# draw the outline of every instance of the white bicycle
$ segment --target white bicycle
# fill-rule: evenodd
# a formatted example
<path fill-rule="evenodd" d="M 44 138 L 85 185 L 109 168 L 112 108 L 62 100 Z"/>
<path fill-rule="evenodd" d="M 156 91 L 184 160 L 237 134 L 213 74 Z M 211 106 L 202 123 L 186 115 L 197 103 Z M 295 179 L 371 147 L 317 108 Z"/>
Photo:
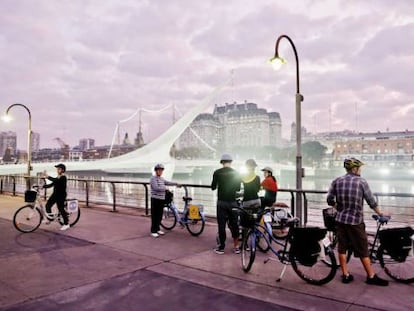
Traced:
<path fill-rule="evenodd" d="M 52 208 L 52 213 L 49 213 L 46 218 L 46 211 L 39 194 L 39 190 L 40 186 L 36 185 L 33 185 L 33 190 L 27 190 L 25 193 L 25 201 L 27 204 L 19 208 L 15 213 L 13 219 L 14 226 L 19 232 L 27 233 L 35 231 L 41 224 L 43 219 L 48 219 L 51 221 L 58 221 L 62 226 L 64 223 L 63 218 L 58 210 L 54 205 Z M 67 199 L 65 202 L 65 209 L 68 215 L 69 221 L 69 225 L 72 227 L 77 223 L 80 217 L 80 210 L 78 206 L 78 201 L 75 199 Z"/>

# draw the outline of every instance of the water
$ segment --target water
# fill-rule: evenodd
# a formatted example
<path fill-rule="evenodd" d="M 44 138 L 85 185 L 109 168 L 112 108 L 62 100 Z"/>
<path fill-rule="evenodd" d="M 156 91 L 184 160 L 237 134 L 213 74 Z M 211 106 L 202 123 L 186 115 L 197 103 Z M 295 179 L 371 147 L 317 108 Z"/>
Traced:
<path fill-rule="evenodd" d="M 202 204 L 207 215 L 215 216 L 216 191 L 211 191 L 208 186 L 210 185 L 213 172 L 215 168 L 194 171 L 193 175 L 178 174 L 174 175 L 171 180 L 182 184 L 203 185 L 208 188 L 200 188 L 188 187 L 189 192 L 188 195 L 194 199 L 193 202 L 197 204 Z M 414 205 L 414 201 L 412 197 L 405 197 L 381 196 L 377 197 L 381 210 L 392 215 L 394 224 L 409 224 L 414 226 L 414 211 L 412 207 Z M 409 180 L 389 179 L 378 179 L 371 178 L 367 179 L 372 191 L 377 193 L 408 194 L 414 194 L 413 186 Z M 144 187 L 140 186 L 128 184 L 118 184 L 116 190 L 116 198 L 117 204 L 122 204 L 130 206 L 145 206 L 144 196 L 145 197 Z M 306 197 L 308 201 L 308 220 L 319 225 L 322 221 L 321 213 L 321 209 L 326 207 L 326 193 L 320 194 L 306 193 Z M 96 201 L 111 204 L 113 196 L 112 195 L 113 189 L 109 183 L 96 183 L 90 186 L 91 196 L 91 201 Z M 326 192 L 331 182 L 336 176 L 321 178 L 317 178 L 310 176 L 303 179 L 303 189 L 308 191 L 315 190 Z M 150 176 L 114 175 L 95 174 L 92 176 L 87 176 L 88 179 L 130 182 L 149 182 Z M 284 172 L 281 177 L 276 176 L 278 181 L 279 188 L 287 190 L 291 189 L 295 189 L 295 174 Z M 291 192 L 278 192 L 277 201 L 291 205 Z M 174 202 L 182 209 L 182 202 L 181 197 L 185 194 L 183 188 L 174 188 L 175 195 Z M 366 219 L 370 219 L 372 213 L 366 205 Z M 86 176 L 76 176 L 76 178 L 82 178 Z M 367 225 L 372 227 L 373 223 Z M 260 177 L 262 172 L 258 172 Z"/>

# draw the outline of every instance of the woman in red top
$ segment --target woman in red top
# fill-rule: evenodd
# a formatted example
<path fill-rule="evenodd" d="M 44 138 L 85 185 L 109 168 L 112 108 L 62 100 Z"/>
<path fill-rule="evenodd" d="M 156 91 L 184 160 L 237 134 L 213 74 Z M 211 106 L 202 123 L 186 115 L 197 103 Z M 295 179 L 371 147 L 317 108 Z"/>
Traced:
<path fill-rule="evenodd" d="M 277 182 L 274 176 L 273 177 L 273 172 L 272 168 L 268 167 L 266 167 L 261 170 L 264 172 L 264 179 L 261 183 L 261 187 L 265 190 L 265 194 L 263 198 L 262 199 L 262 207 L 269 207 L 273 205 L 274 202 L 275 204 L 277 191 L 278 189 Z"/>

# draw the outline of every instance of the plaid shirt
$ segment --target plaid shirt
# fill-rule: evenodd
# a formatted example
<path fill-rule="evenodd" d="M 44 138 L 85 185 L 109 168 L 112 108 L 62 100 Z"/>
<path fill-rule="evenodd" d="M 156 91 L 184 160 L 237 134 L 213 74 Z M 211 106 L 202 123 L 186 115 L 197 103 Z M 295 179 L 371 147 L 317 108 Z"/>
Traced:
<path fill-rule="evenodd" d="M 336 204 L 337 213 L 336 217 L 336 221 L 341 223 L 354 225 L 362 223 L 364 222 L 363 213 L 364 198 L 372 210 L 377 207 L 377 202 L 370 189 L 366 180 L 358 175 L 349 173 L 338 178 L 333 181 L 328 192 L 327 199 L 328 205 L 333 206 Z"/>

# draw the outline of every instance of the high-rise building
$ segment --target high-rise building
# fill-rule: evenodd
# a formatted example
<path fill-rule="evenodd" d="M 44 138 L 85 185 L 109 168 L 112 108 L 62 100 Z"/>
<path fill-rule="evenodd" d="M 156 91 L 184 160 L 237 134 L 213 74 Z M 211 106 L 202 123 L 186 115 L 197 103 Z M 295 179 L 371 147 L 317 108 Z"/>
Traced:
<path fill-rule="evenodd" d="M 40 149 L 40 134 L 35 132 L 32 132 L 31 135 L 31 143 L 32 151 L 39 151 Z"/>
<path fill-rule="evenodd" d="M 84 138 L 79 140 L 79 149 L 82 151 L 90 149 L 93 149 L 95 146 L 95 140 L 91 138 Z"/>
<path fill-rule="evenodd" d="M 0 132 L 0 157 L 2 158 L 7 150 L 9 149 L 9 151 L 10 155 L 15 156 L 17 152 L 17 137 L 15 132 L 9 131 L 7 132 Z"/>

